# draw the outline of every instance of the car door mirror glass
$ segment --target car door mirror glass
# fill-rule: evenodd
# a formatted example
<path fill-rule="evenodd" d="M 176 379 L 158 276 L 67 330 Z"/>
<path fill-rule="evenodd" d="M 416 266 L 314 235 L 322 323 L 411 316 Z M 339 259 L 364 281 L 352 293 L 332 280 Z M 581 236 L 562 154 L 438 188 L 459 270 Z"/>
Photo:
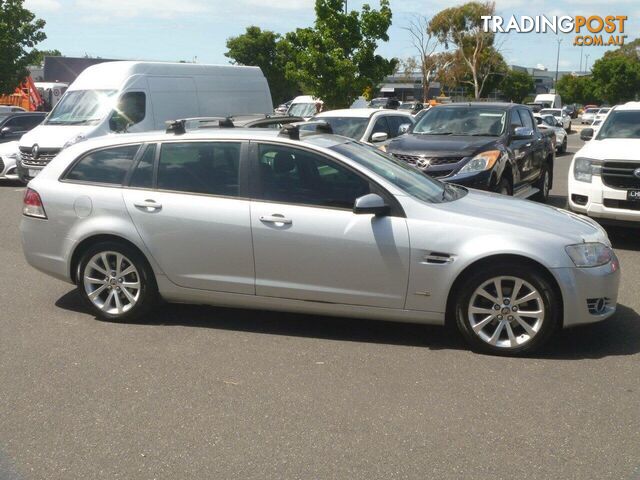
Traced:
<path fill-rule="evenodd" d="M 523 139 L 532 138 L 534 133 L 532 129 L 527 127 L 517 127 L 514 129 L 514 133 L 513 135 L 515 139 Z"/>
<path fill-rule="evenodd" d="M 592 139 L 594 135 L 594 129 L 592 128 L 586 128 L 581 131 L 580 136 L 581 140 L 587 141 Z"/>
<path fill-rule="evenodd" d="M 372 134 L 371 138 L 371 142 L 375 142 L 374 143 L 386 141 L 388 138 L 388 134 L 383 132 L 377 132 Z"/>
<path fill-rule="evenodd" d="M 390 207 L 380 195 L 372 193 L 360 197 L 355 200 L 353 209 L 353 213 L 358 214 L 372 214 L 378 216 L 384 216 L 390 214 Z"/>
<path fill-rule="evenodd" d="M 0 136 L 5 136 L 7 134 L 11 133 L 11 128 L 9 127 L 3 127 L 0 131 Z"/>

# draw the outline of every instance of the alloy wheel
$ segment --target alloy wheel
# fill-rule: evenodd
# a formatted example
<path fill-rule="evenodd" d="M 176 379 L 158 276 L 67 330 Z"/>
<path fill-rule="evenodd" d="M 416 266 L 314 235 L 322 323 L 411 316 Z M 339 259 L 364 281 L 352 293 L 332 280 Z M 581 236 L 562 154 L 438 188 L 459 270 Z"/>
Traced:
<path fill-rule="evenodd" d="M 95 254 L 86 265 L 83 274 L 83 286 L 89 300 L 100 310 L 111 315 L 119 315 L 127 312 L 134 308 L 141 296 L 141 277 L 136 267 L 131 260 L 121 253 L 113 251 L 106 251 Z"/>
<path fill-rule="evenodd" d="M 471 295 L 467 314 L 470 327 L 477 337 L 489 345 L 506 349 L 519 347 L 528 343 L 540 332 L 545 320 L 545 309 L 542 294 L 532 285 L 523 279 L 511 276 L 501 276 L 492 278 L 482 283 Z"/>

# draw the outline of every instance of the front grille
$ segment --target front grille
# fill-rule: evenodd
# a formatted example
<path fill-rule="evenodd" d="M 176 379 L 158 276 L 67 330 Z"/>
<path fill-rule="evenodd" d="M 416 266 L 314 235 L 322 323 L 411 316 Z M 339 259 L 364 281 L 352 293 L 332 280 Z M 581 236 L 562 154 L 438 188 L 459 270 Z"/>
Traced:
<path fill-rule="evenodd" d="M 640 163 L 634 162 L 612 161 L 606 161 L 603 166 L 602 171 L 602 180 L 604 184 L 612 188 L 626 189 L 631 188 L 640 188 L 640 179 L 634 175 L 634 171 L 640 167 Z"/>
<path fill-rule="evenodd" d="M 622 209 L 640 211 L 640 202 L 636 202 L 632 201 L 622 200 L 604 199 L 604 206 L 608 208 L 618 209 Z"/>
<path fill-rule="evenodd" d="M 590 314 L 595 315 L 599 315 L 604 313 L 611 305 L 611 300 L 605 296 L 601 298 L 591 298 L 587 299 L 587 307 Z"/>
<path fill-rule="evenodd" d="M 21 163 L 26 166 L 46 166 L 60 151 L 60 149 L 39 149 L 37 158 L 35 158 L 32 152 L 32 148 L 24 147 L 20 147 L 20 153 Z"/>
<path fill-rule="evenodd" d="M 449 156 L 445 157 L 433 157 L 426 155 L 413 155 L 393 153 L 395 157 L 412 165 L 417 165 L 420 160 L 427 161 L 429 162 L 429 166 L 435 166 L 449 164 L 454 164 L 460 161 L 464 157 L 453 157 Z"/>

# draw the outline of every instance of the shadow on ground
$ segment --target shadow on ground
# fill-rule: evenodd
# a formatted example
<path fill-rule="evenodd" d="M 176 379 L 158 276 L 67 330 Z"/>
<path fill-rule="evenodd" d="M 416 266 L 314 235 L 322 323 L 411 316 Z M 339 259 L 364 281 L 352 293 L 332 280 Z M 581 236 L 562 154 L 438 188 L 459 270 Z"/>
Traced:
<path fill-rule="evenodd" d="M 9 180 L 4 179 L 0 180 L 0 188 L 6 187 L 21 188 L 26 186 L 21 182 L 17 180 Z"/>
<path fill-rule="evenodd" d="M 147 325 L 177 325 L 196 328 L 205 328 L 332 340 L 423 347 L 433 350 L 451 349 L 456 350 L 466 350 L 467 346 L 455 329 L 424 325 L 345 318 L 324 317 L 320 316 L 190 305 L 166 304 L 139 323 Z M 556 335 L 535 357 L 566 360 L 638 354 L 640 350 L 640 317 L 634 310 L 620 305 L 617 314 L 611 319 L 601 323 L 564 330 Z M 55 302 L 58 308 L 81 313 L 89 313 L 74 289 Z"/>

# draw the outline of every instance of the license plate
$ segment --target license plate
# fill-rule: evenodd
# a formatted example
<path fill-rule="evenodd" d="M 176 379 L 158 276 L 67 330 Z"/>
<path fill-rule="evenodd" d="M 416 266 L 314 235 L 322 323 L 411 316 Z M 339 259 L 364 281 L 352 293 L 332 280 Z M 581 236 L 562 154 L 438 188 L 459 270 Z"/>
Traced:
<path fill-rule="evenodd" d="M 40 170 L 34 169 L 29 169 L 28 172 L 29 177 L 35 178 L 40 172 Z"/>
<path fill-rule="evenodd" d="M 640 202 L 640 190 L 628 190 L 627 193 L 627 200 L 629 201 L 633 201 Z"/>

